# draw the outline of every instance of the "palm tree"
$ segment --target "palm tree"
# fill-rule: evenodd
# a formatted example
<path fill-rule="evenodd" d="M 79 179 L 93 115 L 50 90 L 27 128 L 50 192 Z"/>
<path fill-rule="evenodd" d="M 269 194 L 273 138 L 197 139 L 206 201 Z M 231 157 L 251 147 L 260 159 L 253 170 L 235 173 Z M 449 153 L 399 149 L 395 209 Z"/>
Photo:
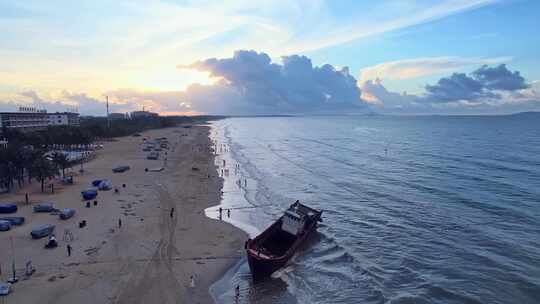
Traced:
<path fill-rule="evenodd" d="M 41 192 L 44 192 L 44 183 L 47 178 L 54 176 L 57 171 L 56 171 L 52 162 L 43 155 L 45 154 L 41 154 L 41 156 L 35 159 L 32 165 L 32 170 L 37 180 L 40 181 L 41 185 Z"/>
<path fill-rule="evenodd" d="M 0 149 L 0 185 L 8 189 L 8 191 L 10 190 L 12 181 L 13 180 L 12 171 L 10 167 L 10 159 L 9 154 L 7 149 Z"/>
<path fill-rule="evenodd" d="M 62 177 L 65 177 L 65 169 L 69 167 L 70 166 L 70 162 L 66 154 L 64 153 L 58 152 L 54 152 L 52 155 L 52 161 L 56 166 L 57 170 L 59 167 L 62 171 Z"/>

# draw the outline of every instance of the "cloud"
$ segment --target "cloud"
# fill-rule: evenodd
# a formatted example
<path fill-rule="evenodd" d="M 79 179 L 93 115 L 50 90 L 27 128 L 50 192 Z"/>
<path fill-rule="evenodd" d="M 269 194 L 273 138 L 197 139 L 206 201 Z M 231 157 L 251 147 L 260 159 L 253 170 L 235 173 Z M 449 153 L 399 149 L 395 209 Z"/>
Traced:
<path fill-rule="evenodd" d="M 435 57 L 417 58 L 387 62 L 364 68 L 359 73 L 359 79 L 361 83 L 377 78 L 385 80 L 400 80 L 409 79 L 426 76 L 445 73 L 471 66 L 477 66 L 481 64 L 496 64 L 510 61 L 512 57 L 478 58 L 467 58 L 452 56 L 445 56 L 443 57 Z"/>
<path fill-rule="evenodd" d="M 503 90 L 512 91 L 529 88 L 529 86 L 525 83 L 525 79 L 521 76 L 519 71 L 512 72 L 507 69 L 505 64 L 502 64 L 496 67 L 489 67 L 485 65 L 478 69 L 473 72 L 472 74 L 478 81 L 482 83 L 485 88 L 495 90 Z"/>
<path fill-rule="evenodd" d="M 405 92 L 400 94 L 395 92 L 388 91 L 383 85 L 381 79 L 376 79 L 374 80 L 369 80 L 365 82 L 361 85 L 362 99 L 368 102 L 378 106 L 383 106 L 388 109 L 389 108 L 401 109 L 405 105 L 410 105 L 416 103 L 417 95 L 410 95 Z"/>
<path fill-rule="evenodd" d="M 106 113 L 106 107 L 105 98 L 99 99 L 92 97 L 85 93 L 74 93 L 64 90 L 51 95 L 42 95 L 33 90 L 26 90 L 20 92 L 8 101 L 0 102 L 2 111 L 15 111 L 20 106 L 30 106 L 45 109 L 49 112 L 77 111 L 84 115 L 99 115 L 104 116 Z M 121 111 L 126 111 L 135 108 L 135 104 L 112 101 L 110 104 L 110 112 Z"/>
<path fill-rule="evenodd" d="M 282 64 L 272 63 L 270 57 L 265 53 L 253 51 L 240 50 L 235 52 L 233 57 L 222 59 L 213 58 L 196 62 L 190 65 L 182 65 L 178 68 L 189 68 L 209 72 L 212 77 L 221 79 L 218 83 L 209 86 L 195 85 L 190 87 L 183 93 L 182 100 L 193 108 L 204 112 L 220 114 L 274 114 L 289 113 L 338 112 L 346 110 L 360 110 L 364 104 L 360 99 L 360 90 L 357 86 L 356 79 L 349 74 L 348 68 L 337 69 L 328 64 L 319 67 L 313 66 L 311 60 L 304 56 L 293 55 L 282 57 Z"/>
<path fill-rule="evenodd" d="M 134 88 L 138 90 L 159 89 L 165 90 L 182 89 L 194 81 L 195 77 L 186 73 L 164 78 L 170 72 L 171 62 L 189 63 L 202 58 L 228 56 L 233 50 L 256 47 L 277 55 L 296 54 L 337 45 L 364 37 L 397 30 L 491 4 L 494 0 L 384 1 L 352 1 L 345 12 L 341 1 L 308 0 L 212 1 L 162 1 L 119 0 L 115 1 L 76 1 L 69 5 L 53 5 L 48 1 L 1 1 L 0 20 L 2 48 L 0 48 L 0 95 L 14 94 L 22 88 L 30 87 L 41 92 L 66 88 L 73 91 L 100 93 L 117 88 Z"/>
<path fill-rule="evenodd" d="M 358 12 L 363 12 L 365 14 L 354 15 L 353 20 L 342 20 L 338 18 L 324 18 L 314 19 L 315 23 L 309 25 L 314 31 L 304 37 L 294 35 L 295 41 L 290 41 L 282 48 L 287 54 L 311 51 L 342 44 L 367 37 L 397 30 L 443 18 L 448 16 L 495 3 L 498 0 L 475 0 L 467 1 L 459 0 L 457 1 L 391 1 L 387 2 L 379 1 L 369 7 L 363 7 L 364 10 L 357 9 Z M 329 5 L 318 11 L 331 11 L 333 6 Z M 369 15 L 364 12 L 369 11 Z"/>
<path fill-rule="evenodd" d="M 540 110 L 540 81 L 527 83 L 518 71 L 511 72 L 502 64 L 494 67 L 482 66 L 467 75 L 463 73 L 454 73 L 447 77 L 443 77 L 435 84 L 425 86 L 426 92 L 421 95 L 402 94 L 390 91 L 385 87 L 380 79 L 364 81 L 361 86 L 362 98 L 370 103 L 373 108 L 381 112 L 407 114 L 452 113 L 456 114 L 471 113 L 483 114 L 494 113 L 508 113 L 522 111 Z"/>
<path fill-rule="evenodd" d="M 426 93 L 425 100 L 429 102 L 449 102 L 462 100 L 493 99 L 501 99 L 500 91 L 514 91 L 527 88 L 528 86 L 523 78 L 518 71 L 512 72 L 507 69 L 505 63 L 495 67 L 490 67 L 484 65 L 474 71 L 468 76 L 462 73 L 454 73 L 449 77 L 442 78 L 434 85 L 425 85 Z"/>
<path fill-rule="evenodd" d="M 434 85 L 426 85 L 425 88 L 427 92 L 426 95 L 425 100 L 431 102 L 442 102 L 440 103 L 462 100 L 473 100 L 481 98 L 497 98 L 497 95 L 489 91 L 484 90 L 484 86 L 481 82 L 462 73 L 454 73 L 449 77 L 442 78 Z"/>
<path fill-rule="evenodd" d="M 122 108 L 124 112 L 130 111 L 141 110 L 144 106 L 144 110 L 156 112 L 166 115 L 187 114 L 197 114 L 200 112 L 193 111 L 189 106 L 182 102 L 182 92 L 178 91 L 141 91 L 130 89 L 123 89 L 106 92 L 110 101 L 114 102 L 117 106 Z"/>

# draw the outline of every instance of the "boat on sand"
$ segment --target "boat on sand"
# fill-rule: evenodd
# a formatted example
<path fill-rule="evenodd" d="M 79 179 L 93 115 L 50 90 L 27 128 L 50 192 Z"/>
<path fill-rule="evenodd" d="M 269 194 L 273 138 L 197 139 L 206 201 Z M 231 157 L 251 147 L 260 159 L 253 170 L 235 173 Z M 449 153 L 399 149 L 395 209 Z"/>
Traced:
<path fill-rule="evenodd" d="M 6 221 L 10 222 L 11 225 L 20 225 L 24 224 L 25 220 L 25 218 L 23 217 L 2 217 L 1 216 L 0 221 Z"/>
<path fill-rule="evenodd" d="M 0 203 L 0 213 L 13 213 L 17 212 L 17 205 L 10 203 Z"/>
<path fill-rule="evenodd" d="M 32 230 L 31 233 L 32 238 L 37 239 L 45 237 L 49 235 L 54 231 L 55 227 L 55 226 L 50 224 L 46 224 L 37 227 Z"/>
<path fill-rule="evenodd" d="M 6 220 L 0 220 L 0 231 L 7 231 L 11 229 L 11 222 Z"/>
<path fill-rule="evenodd" d="M 258 278 L 270 276 L 274 272 L 285 265 L 294 254 L 305 241 L 312 232 L 316 231 L 317 223 L 322 221 L 322 211 L 318 211 L 296 201 L 286 210 L 282 216 L 263 232 L 252 240 L 247 241 L 245 246 L 249 267 L 254 278 Z"/>
<path fill-rule="evenodd" d="M 66 220 L 74 216 L 75 212 L 75 209 L 69 208 L 65 208 L 61 210 L 59 214 L 59 218 L 63 220 Z"/>
<path fill-rule="evenodd" d="M 97 197 L 98 193 L 96 190 L 90 189 L 89 190 L 83 191 L 82 190 L 81 194 L 84 200 L 89 200 L 93 199 Z"/>
<path fill-rule="evenodd" d="M 130 170 L 130 166 L 124 165 L 122 165 L 120 166 L 115 167 L 111 170 L 115 173 L 122 173 L 127 171 Z"/>
<path fill-rule="evenodd" d="M 39 203 L 33 207 L 33 211 L 37 213 L 46 213 L 51 212 L 55 210 L 54 205 L 53 203 Z"/>

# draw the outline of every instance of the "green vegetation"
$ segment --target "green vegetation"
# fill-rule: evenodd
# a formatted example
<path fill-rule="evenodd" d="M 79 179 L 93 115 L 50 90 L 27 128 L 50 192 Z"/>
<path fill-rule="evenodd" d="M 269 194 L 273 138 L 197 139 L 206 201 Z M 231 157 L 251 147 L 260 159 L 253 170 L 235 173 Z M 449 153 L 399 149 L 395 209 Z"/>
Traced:
<path fill-rule="evenodd" d="M 47 152 L 57 149 L 69 150 L 78 148 L 82 145 L 90 144 L 97 140 L 131 135 L 149 129 L 171 127 L 181 124 L 201 123 L 206 121 L 218 119 L 223 117 L 205 116 L 185 117 L 177 116 L 161 117 L 126 120 L 112 120 L 109 129 L 106 117 L 82 117 L 80 127 L 66 126 L 52 126 L 44 130 L 24 133 L 17 131 L 4 129 L 1 136 L 9 140 L 8 148 L 0 148 L 0 188 L 11 190 L 16 183 L 20 188 L 26 181 L 31 184 L 33 178 L 40 182 L 44 192 L 44 184 L 47 179 L 55 176 L 62 172 L 62 176 L 65 177 L 65 169 L 72 167 L 76 163 L 68 161 L 66 154 L 60 153 L 47 154 Z"/>

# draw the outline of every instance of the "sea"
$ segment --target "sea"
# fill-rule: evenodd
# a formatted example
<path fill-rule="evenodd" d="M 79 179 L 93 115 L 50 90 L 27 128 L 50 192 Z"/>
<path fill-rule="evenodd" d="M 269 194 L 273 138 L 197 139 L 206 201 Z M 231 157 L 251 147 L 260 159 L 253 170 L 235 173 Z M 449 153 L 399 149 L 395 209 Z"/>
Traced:
<path fill-rule="evenodd" d="M 396 116 L 374 115 L 344 116 L 248 117 L 229 118 L 213 122 L 211 135 L 215 143 L 217 169 L 224 179 L 222 204 L 205 210 L 208 216 L 230 222 L 254 237 L 277 219 L 290 204 L 297 200 L 323 211 L 323 223 L 286 267 L 261 282 L 252 281 L 245 256 L 219 281 L 210 288 L 217 303 L 540 303 L 540 113 L 525 113 L 505 116 Z M 231 210 L 230 215 L 225 212 L 219 217 L 218 207 Z M 240 287 L 240 295 L 235 295 L 235 286 Z"/>

